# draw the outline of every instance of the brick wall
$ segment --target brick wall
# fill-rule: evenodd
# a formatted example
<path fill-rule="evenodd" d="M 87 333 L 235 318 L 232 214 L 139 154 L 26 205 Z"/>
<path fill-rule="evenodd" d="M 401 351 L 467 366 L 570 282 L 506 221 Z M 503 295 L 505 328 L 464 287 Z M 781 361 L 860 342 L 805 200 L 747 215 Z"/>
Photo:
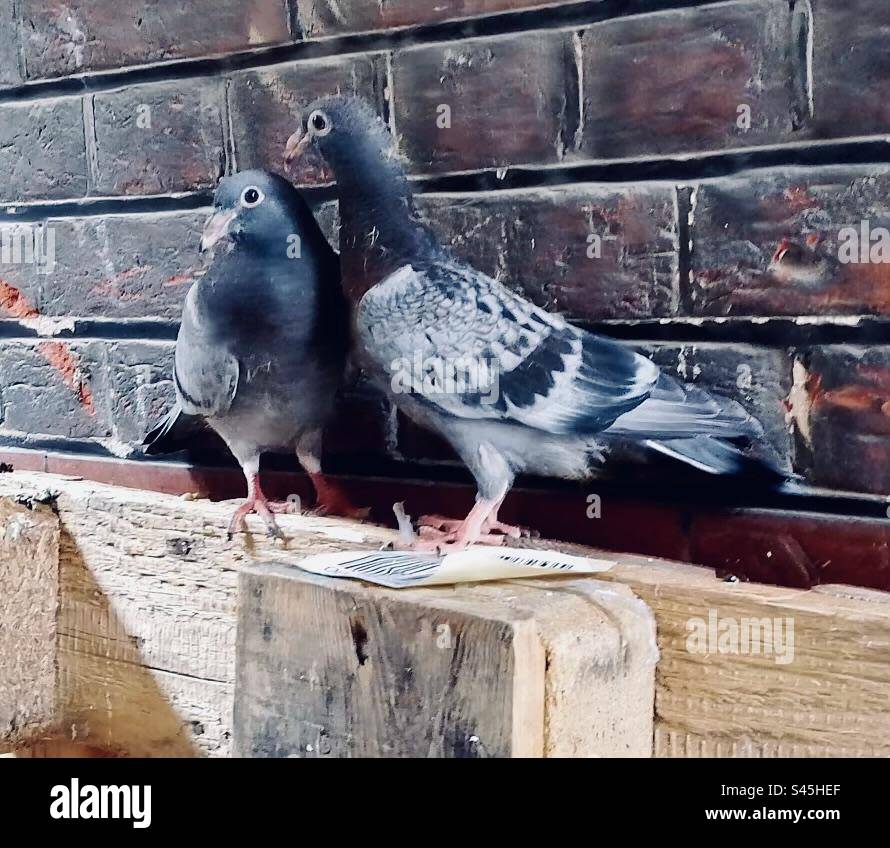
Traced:
<path fill-rule="evenodd" d="M 889 60 L 884 41 L 890 21 L 886 0 L 734 0 L 730 2 L 537 2 L 533 0 L 190 0 L 174 4 L 100 0 L 0 0 L 0 194 L 4 239 L 46 228 L 55 235 L 55 268 L 19 262 L 0 263 L 0 438 L 4 444 L 126 455 L 171 401 L 171 349 L 182 298 L 205 260 L 197 253 L 197 237 L 215 180 L 237 168 L 280 166 L 282 146 L 303 104 L 336 88 L 368 96 L 397 134 L 429 221 L 456 252 L 547 306 L 643 348 L 681 377 L 732 394 L 763 420 L 771 443 L 813 484 L 856 493 L 890 494 L 890 263 L 830 264 L 818 282 L 781 280 L 767 268 L 782 239 L 836 257 L 840 229 L 848 225 L 890 228 Z M 339 467 L 360 471 L 380 462 L 448 463 L 448 452 L 392 413 L 360 385 L 344 400 L 351 412 L 375 418 L 357 438 L 341 422 L 331 440 L 331 453 L 362 453 Z M 318 173 L 297 174 L 335 239 L 336 209 Z M 450 110 L 450 128 L 436 124 L 444 105 Z"/>

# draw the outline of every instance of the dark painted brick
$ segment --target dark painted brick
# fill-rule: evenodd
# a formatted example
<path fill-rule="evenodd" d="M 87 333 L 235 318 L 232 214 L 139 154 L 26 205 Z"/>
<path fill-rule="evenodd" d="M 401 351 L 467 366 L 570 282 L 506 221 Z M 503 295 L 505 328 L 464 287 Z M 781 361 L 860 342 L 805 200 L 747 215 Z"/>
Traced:
<path fill-rule="evenodd" d="M 191 283 L 210 263 L 210 254 L 199 253 L 200 236 L 205 215 L 201 213 L 161 214 L 50 220 L 45 226 L 55 234 L 55 266 L 51 267 L 32 264 L 0 264 L 0 279 L 20 294 L 39 315 L 50 317 L 70 316 L 116 318 L 160 318 L 178 320 L 182 301 Z M 6 299 L 0 298 L 0 317 L 23 317 L 20 298 L 7 289 Z M 32 232 L 29 225 L 25 225 L 27 234 Z"/>
<path fill-rule="evenodd" d="M 639 186 L 606 187 L 580 184 L 570 188 L 500 192 L 481 195 L 426 195 L 418 198 L 419 208 L 440 237 L 471 264 L 531 297 L 538 304 L 578 319 L 645 318 L 668 316 L 675 311 L 678 254 L 675 192 L 669 187 Z M 591 234 L 599 238 L 589 243 Z"/>
<path fill-rule="evenodd" d="M 799 354 L 795 364 L 795 387 L 790 403 L 796 438 L 808 475 L 813 483 L 834 488 L 890 495 L 890 346 L 870 347 L 838 346 L 812 348 Z"/>
<path fill-rule="evenodd" d="M 204 0 L 122 3 L 117 0 L 20 0 L 23 23 L 25 62 L 29 79 L 63 76 L 89 71 L 152 63 L 182 58 L 220 54 L 290 41 L 287 16 L 284 0 Z"/>
<path fill-rule="evenodd" d="M 148 430 L 158 422 L 170 407 L 173 396 L 172 380 L 174 344 L 169 342 L 97 342 L 84 343 L 82 354 L 83 367 L 94 393 L 94 403 L 105 432 L 115 445 L 125 446 L 138 445 Z"/>
<path fill-rule="evenodd" d="M 321 173 L 309 165 L 285 170 L 283 160 L 285 142 L 298 125 L 302 109 L 319 96 L 336 92 L 358 94 L 373 100 L 376 70 L 374 56 L 356 56 L 278 65 L 253 71 L 234 74 L 229 82 L 229 109 L 235 149 L 235 162 L 238 170 L 262 167 L 285 174 L 298 183 L 303 184 L 330 180 L 330 173 Z"/>
<path fill-rule="evenodd" d="M 814 114 L 813 133 L 816 137 L 833 138 L 874 133 L 886 133 L 890 128 L 890 103 L 886 97 L 890 79 L 890 54 L 887 49 L 887 40 L 890 29 L 890 5 L 884 0 L 814 0 L 813 53 Z"/>
<path fill-rule="evenodd" d="M 87 191 L 87 159 L 85 149 L 82 104 L 79 98 L 63 98 L 19 104 L 2 104 L 0 111 L 0 200 L 9 202 L 48 199 L 66 199 L 84 196 Z"/>
<path fill-rule="evenodd" d="M 345 4 L 336 0 L 295 0 L 301 27 L 305 38 L 317 38 L 347 33 L 382 30 L 499 13 L 554 6 L 553 0 L 463 0 L 435 4 L 418 2 L 414 0 L 352 0 Z M 565 6 L 572 5 L 572 0 L 566 0 L 561 5 Z"/>
<path fill-rule="evenodd" d="M 43 237 L 38 234 L 37 225 L 21 224 L 0 226 L 0 234 L 8 245 L 7 256 L 0 256 L 0 317 L 34 319 L 73 316 L 96 318 L 143 318 L 154 317 L 177 320 L 185 293 L 190 285 L 209 263 L 211 254 L 200 254 L 198 249 L 204 217 L 201 213 L 165 214 L 135 215 L 53 220 L 46 221 Z M 12 245 L 38 239 L 46 256 L 50 239 L 52 233 L 55 264 L 21 262 L 12 252 Z M 20 258 L 28 257 L 22 250 Z"/>
<path fill-rule="evenodd" d="M 157 420 L 168 406 L 172 392 L 172 343 L 94 341 L 70 343 L 52 340 L 35 342 L 3 342 L 0 346 L 0 432 L 5 436 L 22 437 L 59 436 L 69 438 L 98 438 L 114 451 L 123 452 L 125 445 L 139 442 L 150 424 Z"/>
<path fill-rule="evenodd" d="M 20 63 L 18 41 L 19 37 L 18 28 L 14 11 L 14 0 L 0 0 L 0 88 L 12 87 L 21 84 L 22 78 Z"/>
<path fill-rule="evenodd" d="M 853 167 L 835 167 L 756 172 L 702 184 L 693 196 L 690 310 L 695 315 L 825 315 L 890 314 L 890 262 L 848 263 L 839 262 L 840 230 L 869 220 L 872 233 L 879 227 L 890 228 L 890 168 L 884 165 Z M 801 258 L 771 268 L 771 260 L 783 239 L 788 239 Z"/>
<path fill-rule="evenodd" d="M 397 52 L 393 59 L 395 128 L 416 172 L 458 171 L 526 163 L 555 163 L 561 161 L 570 122 L 564 114 L 578 104 L 571 94 L 575 73 L 571 66 L 571 35 L 560 32 L 537 32 L 492 39 L 475 39 L 440 45 L 423 46 Z M 436 124 L 440 105 L 450 107 L 451 127 L 441 128 Z"/>
<path fill-rule="evenodd" d="M 789 5 L 785 0 L 755 0 L 619 19 L 595 24 L 583 32 L 583 118 L 582 153 L 593 158 L 615 158 L 730 148 L 788 140 L 792 134 L 793 78 Z M 746 131 L 737 125 L 740 105 L 751 107 L 751 127 Z"/>
<path fill-rule="evenodd" d="M 58 251 L 53 240 L 59 235 L 50 233 L 43 224 L 19 223 L 2 223 L 0 227 L 0 318 L 11 318 L 28 319 L 38 317 L 37 307 L 44 278 L 56 269 L 52 261 L 54 253 L 58 261 Z"/>
<path fill-rule="evenodd" d="M 225 168 L 223 116 L 224 85 L 221 80 L 200 80 L 184 85 L 180 82 L 131 87 L 117 92 L 97 95 L 93 98 L 97 155 L 94 193 L 101 195 L 174 193 L 214 186 Z"/>

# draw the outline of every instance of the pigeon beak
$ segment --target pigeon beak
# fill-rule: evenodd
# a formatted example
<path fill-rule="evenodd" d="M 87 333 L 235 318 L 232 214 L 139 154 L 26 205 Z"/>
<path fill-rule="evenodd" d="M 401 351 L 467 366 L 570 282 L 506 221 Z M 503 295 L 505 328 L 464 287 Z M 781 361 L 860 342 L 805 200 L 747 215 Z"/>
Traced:
<path fill-rule="evenodd" d="M 295 160 L 303 156 L 310 143 L 311 138 L 308 132 L 304 133 L 299 127 L 287 140 L 285 148 L 285 160 L 286 164 L 290 164 Z"/>
<path fill-rule="evenodd" d="M 203 231 L 201 242 L 201 252 L 205 252 L 215 245 L 218 241 L 228 235 L 232 223 L 238 214 L 236 209 L 215 212 L 206 222 Z"/>

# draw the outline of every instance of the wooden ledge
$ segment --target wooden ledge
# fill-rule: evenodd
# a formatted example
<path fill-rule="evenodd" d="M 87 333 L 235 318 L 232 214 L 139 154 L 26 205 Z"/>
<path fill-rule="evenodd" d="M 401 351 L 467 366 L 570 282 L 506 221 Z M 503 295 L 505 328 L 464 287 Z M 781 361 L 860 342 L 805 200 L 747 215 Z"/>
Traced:
<path fill-rule="evenodd" d="M 368 667 L 384 669 L 385 646 L 408 645 L 427 682 L 442 678 L 441 656 L 410 634 L 448 622 L 493 665 L 462 665 L 476 685 L 466 691 L 502 692 L 498 722 L 489 717 L 486 732 L 463 735 L 491 738 L 490 753 L 507 754 L 614 753 L 616 744 L 635 754 L 647 731 L 638 711 L 628 727 L 604 730 L 630 694 L 645 705 L 646 643 L 647 604 L 656 622 L 660 657 L 648 701 L 654 696 L 654 754 L 661 756 L 749 755 L 754 756 L 888 755 L 890 746 L 890 595 L 847 587 L 821 587 L 813 592 L 720 580 L 708 569 L 637 556 L 611 555 L 570 545 L 534 544 L 617 559 L 616 568 L 593 579 L 523 581 L 395 592 L 357 583 L 316 578 L 288 567 L 307 553 L 379 546 L 394 536 L 388 529 L 308 516 L 281 516 L 287 547 L 266 539 L 254 518 L 249 525 L 259 532 L 226 541 L 225 528 L 233 506 L 37 473 L 0 474 L 0 499 L 56 493 L 59 551 L 55 635 L 47 623 L 45 603 L 53 604 L 51 567 L 30 591 L 15 597 L 6 593 L 34 565 L 31 547 L 7 548 L 0 566 L 0 635 L 32 619 L 20 606 L 35 604 L 33 644 L 45 652 L 28 667 L 54 669 L 54 685 L 47 690 L 31 680 L 24 690 L 44 693 L 31 711 L 28 734 L 8 718 L 27 714 L 17 702 L 0 706 L 0 730 L 8 740 L 43 737 L 64 727 L 65 738 L 98 748 L 138 755 L 228 755 L 256 744 L 309 753 L 308 724 L 348 720 L 345 712 L 318 722 L 311 716 L 327 703 L 310 687 L 301 693 L 305 722 L 290 735 L 271 740 L 253 725 L 236 724 L 237 687 L 250 702 L 248 674 L 263 675 L 298 659 L 309 669 L 324 650 L 339 658 L 339 681 L 358 680 L 379 698 L 384 677 L 365 679 Z M 793 649 L 734 652 L 718 641 L 727 627 L 760 621 L 769 626 L 792 621 Z M 367 729 L 380 715 L 351 715 L 352 727 L 365 727 L 362 744 L 345 751 L 346 734 L 326 733 L 330 753 L 361 753 L 393 743 L 389 725 L 374 737 Z M 346 602 L 361 608 L 374 659 L 360 663 L 348 624 L 352 610 Z M 281 625 L 276 628 L 263 607 L 238 598 L 241 583 L 263 579 Z M 0 691 L 21 692 L 8 681 L 22 672 L 6 658 L 16 649 L 0 641 Z M 449 748 L 438 736 L 429 753 L 483 755 L 456 740 Z M 540 732 L 515 734 L 512 728 L 540 725 L 531 715 L 541 702 L 545 717 Z M 299 701 L 284 689 L 277 711 Z M 411 709 L 435 708 L 431 682 L 428 703 L 414 702 Z M 263 642 L 266 622 L 278 636 Z M 236 645 L 250 661 L 239 666 Z M 524 708 L 514 692 L 532 697 Z M 338 691 L 329 671 L 327 691 Z"/>

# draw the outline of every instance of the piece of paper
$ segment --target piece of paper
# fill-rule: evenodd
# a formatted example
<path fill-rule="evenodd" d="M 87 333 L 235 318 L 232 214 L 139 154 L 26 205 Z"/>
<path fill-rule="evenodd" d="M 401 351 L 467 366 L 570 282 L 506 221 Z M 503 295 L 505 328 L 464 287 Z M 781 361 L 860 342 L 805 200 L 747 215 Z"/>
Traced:
<path fill-rule="evenodd" d="M 351 551 L 314 555 L 297 562 L 300 568 L 319 575 L 357 579 L 391 588 L 404 588 L 532 577 L 577 574 L 591 574 L 609 570 L 615 565 L 614 561 L 575 556 L 552 551 L 478 546 L 439 558 L 435 555 L 401 551 Z"/>

